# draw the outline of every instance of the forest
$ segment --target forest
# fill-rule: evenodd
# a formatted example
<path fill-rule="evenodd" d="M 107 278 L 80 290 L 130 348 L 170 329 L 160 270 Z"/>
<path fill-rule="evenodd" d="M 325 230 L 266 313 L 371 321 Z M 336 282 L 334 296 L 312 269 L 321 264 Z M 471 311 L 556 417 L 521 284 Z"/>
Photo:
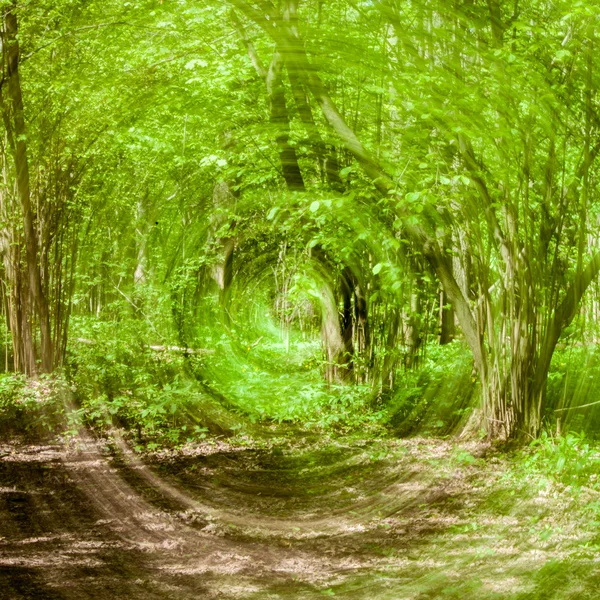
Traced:
<path fill-rule="evenodd" d="M 600 4 L 586 0 L 0 0 L 0 599 L 314 599 L 328 596 L 368 600 L 439 599 L 595 599 L 600 578 L 600 218 L 600 39 Z"/>

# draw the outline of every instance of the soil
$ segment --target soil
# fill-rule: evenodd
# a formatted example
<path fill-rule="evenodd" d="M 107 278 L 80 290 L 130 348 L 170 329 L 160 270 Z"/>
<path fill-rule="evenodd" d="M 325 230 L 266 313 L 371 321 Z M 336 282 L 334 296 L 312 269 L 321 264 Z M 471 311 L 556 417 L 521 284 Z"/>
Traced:
<path fill-rule="evenodd" d="M 82 438 L 65 444 L 32 445 L 14 441 L 0 445 L 0 598 L 5 599 L 252 599 L 345 597 L 359 599 L 492 598 L 595 598 L 600 574 L 593 531 L 580 531 L 580 521 L 569 510 L 569 491 L 549 488 L 519 491 L 504 475 L 510 467 L 501 456 L 473 459 L 487 450 L 478 444 L 456 446 L 441 440 L 310 440 L 299 438 L 265 446 L 208 442 L 171 452 L 137 455 L 117 438 L 109 442 Z M 578 505 L 598 501 L 590 490 Z"/>

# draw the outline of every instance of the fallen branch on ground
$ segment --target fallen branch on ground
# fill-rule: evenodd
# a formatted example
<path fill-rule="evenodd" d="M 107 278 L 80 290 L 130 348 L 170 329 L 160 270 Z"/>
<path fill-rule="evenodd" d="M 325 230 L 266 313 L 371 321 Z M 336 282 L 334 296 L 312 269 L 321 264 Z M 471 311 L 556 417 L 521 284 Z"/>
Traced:
<path fill-rule="evenodd" d="M 213 349 L 198 349 L 175 346 L 167 345 L 144 345 L 144 347 L 157 352 L 179 352 L 190 355 L 207 354 L 215 353 Z M 93 346 L 98 343 L 94 340 L 83 338 L 74 338 L 75 342 L 86 345 Z"/>

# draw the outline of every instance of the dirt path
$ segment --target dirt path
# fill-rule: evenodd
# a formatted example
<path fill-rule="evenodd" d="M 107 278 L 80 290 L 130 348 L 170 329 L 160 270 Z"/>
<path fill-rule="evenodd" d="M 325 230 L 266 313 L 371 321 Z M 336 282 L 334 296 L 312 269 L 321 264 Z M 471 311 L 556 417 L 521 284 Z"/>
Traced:
<path fill-rule="evenodd" d="M 8 444 L 0 447 L 0 599 L 70 599 L 238 598 L 245 599 L 346 597 L 370 599 L 437 598 L 595 598 L 600 571 L 594 550 L 581 554 L 581 546 L 595 541 L 577 531 L 576 522 L 568 519 L 549 529 L 554 501 L 548 495 L 526 494 L 516 503 L 511 485 L 501 483 L 504 466 L 499 459 L 473 464 L 448 443 L 437 441 L 336 442 L 265 448 L 205 444 L 178 454 L 155 455 L 143 463 L 125 447 L 80 440 L 72 448 Z M 568 562 L 571 580 L 560 579 Z M 572 574 L 579 574 L 574 588 Z"/>

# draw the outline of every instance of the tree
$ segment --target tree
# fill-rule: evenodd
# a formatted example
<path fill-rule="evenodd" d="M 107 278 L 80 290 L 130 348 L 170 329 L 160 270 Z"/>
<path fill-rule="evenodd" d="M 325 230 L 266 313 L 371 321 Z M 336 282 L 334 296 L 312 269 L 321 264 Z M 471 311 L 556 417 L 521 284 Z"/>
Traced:
<path fill-rule="evenodd" d="M 440 135 L 443 147 L 452 147 L 451 159 L 441 163 L 447 173 L 435 182 L 450 186 L 447 191 L 435 184 L 431 192 L 405 192 L 376 157 L 369 152 L 339 110 L 306 52 L 307 42 L 271 4 L 230 0 L 244 15 L 262 28 L 281 49 L 287 66 L 299 75 L 331 126 L 382 195 L 395 203 L 404 236 L 420 249 L 438 277 L 472 351 L 483 389 L 482 424 L 492 436 L 538 435 L 544 416 L 545 384 L 552 355 L 561 334 L 574 318 L 584 293 L 600 269 L 600 254 L 587 244 L 589 205 L 589 175 L 600 147 L 594 138 L 593 83 L 594 72 L 593 35 L 594 7 L 585 6 L 569 12 L 566 7 L 540 15 L 537 2 L 521 7 L 508 24 L 502 24 L 500 3 L 488 3 L 489 15 L 467 2 L 454 13 L 444 5 L 385 2 L 363 6 L 352 3 L 358 12 L 382 15 L 393 29 L 397 40 L 393 60 L 386 66 L 389 76 L 401 81 L 427 80 L 431 88 L 425 100 L 403 89 L 405 104 L 412 96 L 431 111 L 421 119 L 428 145 L 441 146 L 430 138 Z M 440 240 L 437 231 L 454 231 L 476 257 L 476 297 L 467 298 L 453 273 L 451 257 Z M 405 24 L 416 15 L 432 24 L 427 47 L 421 49 L 422 30 L 412 30 Z M 474 94 L 465 83 L 477 73 L 494 92 L 491 96 Z M 561 43 L 552 27 L 562 18 L 572 21 L 570 35 Z M 576 53 L 565 69 L 556 63 L 579 43 L 588 48 L 584 58 Z M 542 98 L 534 109 L 508 100 L 517 90 L 531 100 Z M 552 50 L 541 56 L 532 49 L 531 38 L 543 40 Z M 463 49 L 458 57 L 447 54 L 448 32 Z M 456 204 L 455 219 L 436 209 L 440 202 Z M 503 46 L 503 34 L 510 24 L 515 30 L 510 48 Z M 558 145 L 564 154 L 560 171 L 554 156 Z M 585 121 L 584 132 L 575 132 L 569 123 Z M 481 118 L 474 117 L 474 102 L 482 102 Z M 423 194 L 416 214 L 410 200 Z M 538 174 L 545 173 L 544 186 L 535 187 Z M 486 118 L 497 124 L 497 130 L 488 129 Z M 568 257 L 575 258 L 574 269 L 567 269 Z M 540 27 L 526 25 L 534 16 Z M 433 76 L 427 75 L 426 66 L 433 69 Z M 575 21 L 584 15 L 582 26 Z M 459 20 L 460 30 L 452 25 Z"/>
<path fill-rule="evenodd" d="M 10 285 L 13 291 L 13 300 L 10 309 L 17 313 L 10 316 L 9 321 L 15 332 L 13 339 L 16 366 L 29 374 L 36 374 L 34 338 L 30 328 L 31 318 L 35 309 L 41 340 L 41 365 L 43 371 L 50 372 L 53 367 L 53 352 L 49 308 L 42 284 L 42 276 L 40 268 L 39 241 L 35 228 L 31 197 L 27 134 L 25 123 L 23 99 L 19 71 L 20 56 L 17 19 L 14 6 L 10 5 L 4 9 L 3 18 L 2 43 L 4 73 L 3 77 L 6 87 L 1 99 L 4 125 L 6 129 L 6 137 L 14 161 L 15 185 L 21 211 L 27 276 L 27 282 L 25 286 L 19 272 L 20 262 L 17 255 L 8 260 L 12 265 L 6 272 L 11 275 Z M 15 252 L 8 250 L 9 256 Z"/>

